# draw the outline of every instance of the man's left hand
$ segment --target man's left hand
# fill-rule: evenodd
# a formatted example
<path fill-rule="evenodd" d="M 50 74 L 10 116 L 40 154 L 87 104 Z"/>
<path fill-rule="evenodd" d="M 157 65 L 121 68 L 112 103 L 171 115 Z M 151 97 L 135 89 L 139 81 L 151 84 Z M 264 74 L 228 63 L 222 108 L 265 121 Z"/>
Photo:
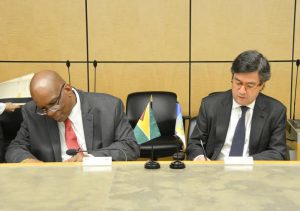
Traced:
<path fill-rule="evenodd" d="M 77 153 L 77 154 L 73 156 L 67 160 L 64 161 L 66 162 L 82 162 L 83 158 L 83 153 Z"/>

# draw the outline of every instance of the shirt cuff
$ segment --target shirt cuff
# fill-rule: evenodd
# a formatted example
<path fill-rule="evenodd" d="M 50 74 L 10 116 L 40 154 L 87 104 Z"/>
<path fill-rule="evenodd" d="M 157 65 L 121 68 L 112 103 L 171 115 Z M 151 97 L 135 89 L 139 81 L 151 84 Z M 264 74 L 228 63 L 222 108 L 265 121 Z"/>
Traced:
<path fill-rule="evenodd" d="M 4 103 L 0 103 L 0 115 L 3 113 L 6 107 L 6 104 Z"/>
<path fill-rule="evenodd" d="M 199 158 L 204 158 L 204 154 L 203 156 L 202 154 L 197 156 L 193 159 L 194 161 L 197 160 Z"/>

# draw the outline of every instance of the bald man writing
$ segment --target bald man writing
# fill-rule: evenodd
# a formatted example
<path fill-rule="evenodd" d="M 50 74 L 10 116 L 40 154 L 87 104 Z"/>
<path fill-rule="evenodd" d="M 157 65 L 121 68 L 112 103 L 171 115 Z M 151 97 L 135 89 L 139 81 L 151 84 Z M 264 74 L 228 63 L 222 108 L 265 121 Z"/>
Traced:
<path fill-rule="evenodd" d="M 82 161 L 83 156 L 111 156 L 113 160 L 125 160 L 127 155 L 127 160 L 136 160 L 139 156 L 140 150 L 134 136 L 133 131 L 124 113 L 121 100 L 110 95 L 97 93 L 87 93 L 73 88 L 68 84 L 54 71 L 47 70 L 36 73 L 32 79 L 30 85 L 30 90 L 33 101 L 29 102 L 22 108 L 23 118 L 24 120 L 16 137 L 9 146 L 6 153 L 6 162 L 51 162 L 72 161 L 70 162 Z M 88 152 L 78 153 L 74 156 L 70 156 L 65 153 L 69 149 L 80 149 L 77 151 L 86 151 Z"/>

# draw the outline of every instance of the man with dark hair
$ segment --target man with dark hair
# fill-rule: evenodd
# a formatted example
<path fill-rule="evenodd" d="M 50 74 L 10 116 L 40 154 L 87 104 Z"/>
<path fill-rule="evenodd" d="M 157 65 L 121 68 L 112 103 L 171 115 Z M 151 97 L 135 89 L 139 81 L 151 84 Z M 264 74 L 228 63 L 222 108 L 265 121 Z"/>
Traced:
<path fill-rule="evenodd" d="M 88 93 L 75 89 L 64 81 L 56 72 L 47 70 L 36 73 L 33 77 L 30 83 L 30 91 L 33 100 L 22 107 L 23 122 L 19 131 L 16 137 L 10 144 L 6 153 L 6 158 L 7 162 L 37 162 L 82 161 L 83 156 L 111 156 L 113 160 L 134 160 L 139 157 L 140 149 L 135 139 L 133 131 L 127 119 L 123 110 L 123 105 L 120 99 L 106 94 L 94 93 Z M 70 156 L 66 153 L 67 149 L 71 149 L 81 151 L 74 156 Z"/>
<path fill-rule="evenodd" d="M 284 105 L 278 101 L 261 93 L 261 92 L 271 75 L 270 66 L 266 58 L 260 53 L 253 50 L 242 52 L 234 61 L 231 68 L 232 76 L 232 89 L 225 92 L 221 92 L 207 96 L 202 100 L 197 120 L 197 124 L 190 138 L 187 149 L 187 157 L 191 160 L 205 160 L 203 148 L 206 152 L 208 159 L 215 160 L 222 160 L 226 157 L 231 156 L 240 156 L 245 157 L 252 156 L 254 160 L 280 160 L 285 159 L 286 153 L 285 133 L 286 121 L 286 109 Z M 201 147 L 201 140 L 204 144 L 204 148 Z"/>

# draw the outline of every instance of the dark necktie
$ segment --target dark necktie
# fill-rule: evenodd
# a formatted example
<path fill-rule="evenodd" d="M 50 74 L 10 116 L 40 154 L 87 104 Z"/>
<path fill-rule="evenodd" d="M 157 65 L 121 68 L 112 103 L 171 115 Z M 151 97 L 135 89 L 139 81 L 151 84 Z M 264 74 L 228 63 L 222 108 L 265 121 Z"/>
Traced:
<path fill-rule="evenodd" d="M 244 145 L 245 141 L 245 129 L 246 131 L 245 124 L 245 115 L 248 108 L 247 106 L 241 106 L 242 114 L 236 126 L 235 132 L 233 138 L 231 147 L 230 151 L 229 156 L 242 156 L 243 154 Z"/>

